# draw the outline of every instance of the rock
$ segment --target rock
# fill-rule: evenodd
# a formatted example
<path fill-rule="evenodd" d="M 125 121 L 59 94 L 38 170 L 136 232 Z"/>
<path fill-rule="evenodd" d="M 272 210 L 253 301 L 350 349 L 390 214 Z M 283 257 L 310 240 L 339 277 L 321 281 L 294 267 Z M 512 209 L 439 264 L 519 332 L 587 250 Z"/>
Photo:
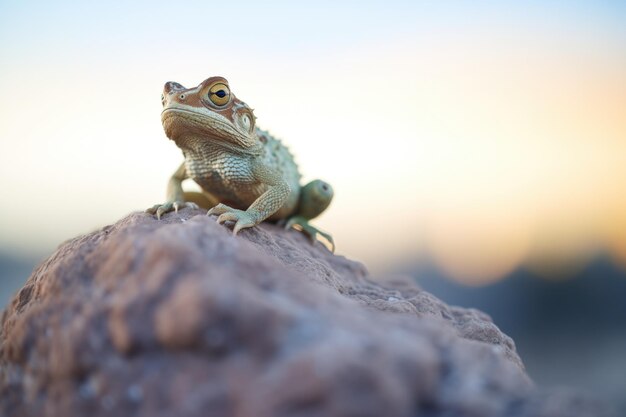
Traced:
<path fill-rule="evenodd" d="M 242 231 L 237 237 L 199 210 L 186 209 L 158 220 L 144 213 L 134 213 L 113 225 L 67 242 L 37 268 L 3 315 L 0 337 L 0 415 L 21 416 L 382 416 L 603 416 L 598 404 L 570 394 L 537 392 L 526 374 L 512 340 L 498 329 L 488 316 L 478 311 L 451 307 L 417 287 L 409 278 L 373 280 L 363 265 L 330 253 L 320 242 L 312 245 L 298 232 L 267 224 Z"/>

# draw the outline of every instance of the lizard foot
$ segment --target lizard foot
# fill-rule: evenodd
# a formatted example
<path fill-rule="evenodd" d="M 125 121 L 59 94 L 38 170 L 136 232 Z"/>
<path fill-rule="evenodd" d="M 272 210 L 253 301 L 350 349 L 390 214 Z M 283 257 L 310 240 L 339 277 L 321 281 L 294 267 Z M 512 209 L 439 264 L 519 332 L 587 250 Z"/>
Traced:
<path fill-rule="evenodd" d="M 293 216 L 283 225 L 286 230 L 296 225 L 310 240 L 313 244 L 317 239 L 318 235 L 321 236 L 330 243 L 331 248 L 331 252 L 335 252 L 335 244 L 333 239 L 331 235 L 320 230 L 314 226 L 309 223 L 308 220 L 303 217 L 299 216 Z"/>
<path fill-rule="evenodd" d="M 249 212 L 243 210 L 235 209 L 221 203 L 207 211 L 207 215 L 218 215 L 217 222 L 221 224 L 225 223 L 227 221 L 234 221 L 235 223 L 233 230 L 233 234 L 236 235 L 241 229 L 255 226 L 257 223 Z"/>
<path fill-rule="evenodd" d="M 163 214 L 173 211 L 178 212 L 178 210 L 185 207 L 189 207 L 194 209 L 198 209 L 200 207 L 196 204 L 191 202 L 177 201 L 168 202 L 161 204 L 157 204 L 152 207 L 147 209 L 146 212 L 150 214 L 156 215 L 159 220 Z"/>

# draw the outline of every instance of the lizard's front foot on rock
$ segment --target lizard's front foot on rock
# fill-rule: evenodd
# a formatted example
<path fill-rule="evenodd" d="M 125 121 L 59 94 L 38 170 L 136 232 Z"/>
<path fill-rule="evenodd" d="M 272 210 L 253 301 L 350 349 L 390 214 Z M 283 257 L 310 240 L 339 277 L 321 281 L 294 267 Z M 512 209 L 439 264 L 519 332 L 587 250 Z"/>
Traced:
<path fill-rule="evenodd" d="M 220 203 L 208 211 L 207 215 L 218 215 L 217 222 L 221 224 L 225 223 L 227 221 L 234 221 L 235 225 L 233 229 L 233 234 L 236 235 L 241 229 L 255 226 L 257 223 L 249 212 L 242 210 L 236 209 Z"/>
<path fill-rule="evenodd" d="M 146 212 L 150 214 L 156 215 L 159 220 L 163 214 L 173 211 L 178 212 L 179 209 L 187 207 L 196 209 L 200 207 L 196 204 L 191 202 L 177 201 L 168 202 L 161 204 L 157 204 L 152 207 L 147 209 Z"/>
<path fill-rule="evenodd" d="M 295 216 L 290 218 L 284 225 L 285 230 L 290 229 L 293 225 L 298 225 L 301 230 L 311 241 L 313 243 L 317 240 L 317 236 L 320 235 L 330 243 L 331 247 L 331 250 L 334 254 L 335 248 L 335 244 L 333 239 L 331 235 L 320 230 L 310 224 L 308 220 L 303 217 L 299 216 Z"/>

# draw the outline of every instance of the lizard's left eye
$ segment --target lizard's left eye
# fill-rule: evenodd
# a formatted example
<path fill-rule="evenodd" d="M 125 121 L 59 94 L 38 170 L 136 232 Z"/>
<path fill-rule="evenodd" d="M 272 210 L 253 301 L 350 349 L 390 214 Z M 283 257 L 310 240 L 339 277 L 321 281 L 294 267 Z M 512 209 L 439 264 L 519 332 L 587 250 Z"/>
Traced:
<path fill-rule="evenodd" d="M 223 106 L 227 104 L 230 99 L 230 91 L 227 85 L 223 83 L 217 83 L 210 87 L 208 93 L 208 97 L 210 101 L 214 104 L 218 106 Z"/>

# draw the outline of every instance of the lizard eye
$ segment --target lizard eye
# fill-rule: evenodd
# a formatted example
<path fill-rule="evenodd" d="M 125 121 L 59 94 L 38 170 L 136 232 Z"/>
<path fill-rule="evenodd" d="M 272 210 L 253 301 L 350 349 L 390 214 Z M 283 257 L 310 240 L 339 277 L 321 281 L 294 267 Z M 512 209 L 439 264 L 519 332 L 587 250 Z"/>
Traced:
<path fill-rule="evenodd" d="M 210 87 L 208 93 L 208 97 L 211 102 L 217 106 L 224 106 L 229 102 L 230 98 L 230 91 L 227 85 L 223 83 L 217 83 Z"/>

